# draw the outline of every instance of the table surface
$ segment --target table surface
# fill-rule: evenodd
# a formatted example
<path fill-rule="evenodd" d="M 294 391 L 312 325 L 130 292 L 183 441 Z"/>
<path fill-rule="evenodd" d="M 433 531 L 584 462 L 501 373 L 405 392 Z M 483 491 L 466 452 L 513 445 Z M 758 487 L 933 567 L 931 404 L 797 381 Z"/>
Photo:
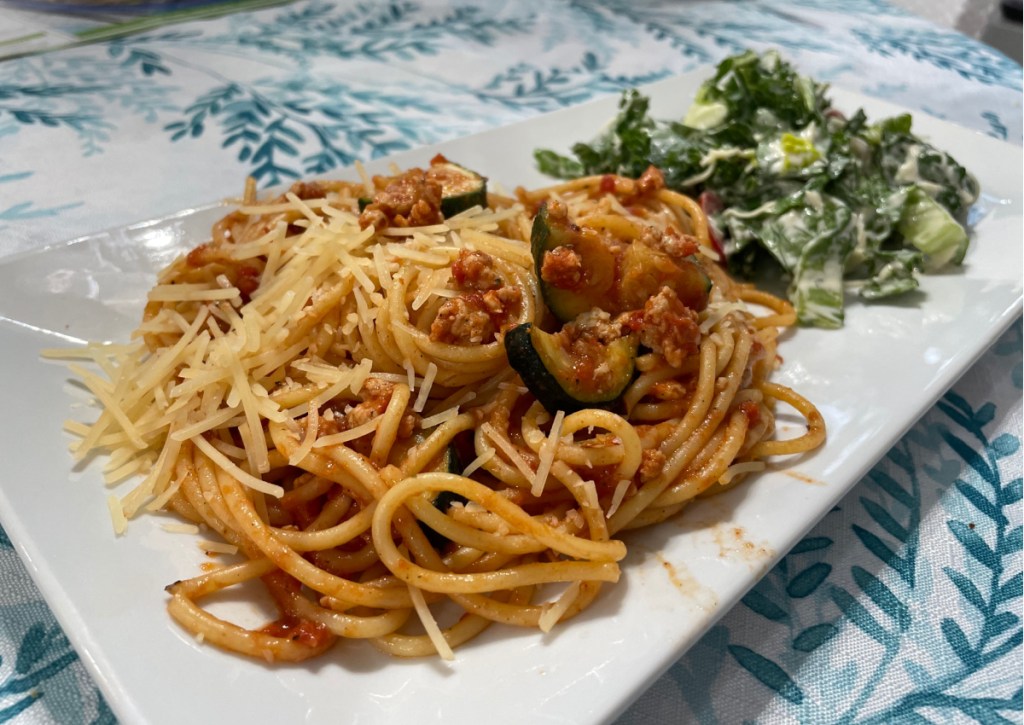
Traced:
<path fill-rule="evenodd" d="M 0 258 L 103 229 L 158 216 L 237 193 L 246 174 L 265 187 L 399 151 L 492 128 L 706 65 L 743 48 L 776 48 L 817 79 L 885 99 L 1019 145 L 1022 137 L 1021 68 L 1004 56 L 966 37 L 877 0 L 770 2 L 492 2 L 453 0 L 372 5 L 338 0 L 301 0 L 292 4 L 169 26 L 116 40 L 0 60 Z M 617 722 L 819 722 L 894 722 L 1022 722 L 1021 525 L 1022 329 L 1019 319 L 832 512 L 628 710 Z M 108 723 L 116 720 L 31 581 L 6 534 L 0 528 L 0 723 Z M 60 32 L 74 29 L 75 20 L 39 14 L 34 21 Z M 0 6 L 0 27 L 25 14 Z"/>

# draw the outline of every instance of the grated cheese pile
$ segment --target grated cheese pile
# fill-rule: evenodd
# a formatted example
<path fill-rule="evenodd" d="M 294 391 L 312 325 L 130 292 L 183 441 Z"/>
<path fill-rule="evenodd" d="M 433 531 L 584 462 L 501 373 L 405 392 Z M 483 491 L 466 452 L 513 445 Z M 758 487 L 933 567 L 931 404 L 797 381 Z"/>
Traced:
<path fill-rule="evenodd" d="M 374 229 L 360 229 L 353 199 L 331 198 L 304 201 L 289 191 L 281 201 L 239 207 L 239 213 L 265 221 L 266 232 L 257 238 L 216 247 L 233 264 L 258 259 L 265 263 L 258 286 L 244 305 L 240 291 L 222 274 L 206 283 L 175 283 L 174 275 L 187 261 L 180 259 L 161 273 L 146 302 L 158 311 L 138 327 L 129 345 L 91 344 L 80 350 L 45 351 L 43 355 L 94 362 L 98 373 L 77 363 L 69 366 L 88 388 L 101 412 L 92 424 L 67 420 L 65 429 L 81 438 L 70 446 L 77 461 L 99 450 L 110 454 L 103 473 L 109 486 L 143 473 L 143 481 L 123 497 L 109 496 L 108 503 L 116 532 L 124 532 L 128 520 L 143 510 L 159 510 L 175 495 L 181 483 L 174 476 L 175 462 L 183 444 L 190 442 L 243 484 L 271 496 L 282 496 L 281 488 L 259 478 L 271 468 L 271 454 L 263 429 L 266 420 L 294 425 L 301 441 L 298 458 L 317 447 L 342 442 L 373 432 L 378 421 L 330 436 L 317 438 L 318 408 L 339 395 L 357 395 L 370 375 L 419 383 L 415 412 L 426 409 L 437 368 L 434 364 L 418 372 L 410 361 L 393 371 L 375 371 L 361 337 L 373 336 L 374 322 L 396 274 L 411 261 L 425 274 L 446 268 L 460 247 L 496 230 L 499 222 L 517 215 L 518 209 L 494 211 L 476 207 L 434 226 L 390 231 L 388 237 L 374 236 Z M 328 328 L 335 360 L 341 355 L 345 362 L 328 364 L 319 355 L 316 323 L 324 305 L 340 305 L 347 311 L 337 329 Z M 458 405 L 430 414 L 434 425 L 457 415 Z M 210 433 L 235 428 L 242 446 Z M 448 293 L 439 275 L 424 295 Z"/>

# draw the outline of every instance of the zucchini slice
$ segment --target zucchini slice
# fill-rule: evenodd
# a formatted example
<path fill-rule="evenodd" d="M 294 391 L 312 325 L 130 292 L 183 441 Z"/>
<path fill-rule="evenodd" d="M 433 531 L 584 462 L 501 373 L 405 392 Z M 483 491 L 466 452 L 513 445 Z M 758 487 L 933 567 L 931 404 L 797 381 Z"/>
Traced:
<path fill-rule="evenodd" d="M 638 239 L 613 249 L 597 229 L 581 228 L 564 218 L 552 218 L 546 203 L 539 208 L 531 230 L 531 251 L 542 296 L 545 303 L 556 319 L 565 324 L 595 307 L 613 314 L 642 309 L 646 301 L 666 286 L 670 287 L 684 304 L 698 312 L 707 306 L 712 281 L 693 255 L 679 259 Z"/>
<path fill-rule="evenodd" d="M 442 189 L 441 213 L 444 217 L 448 218 L 477 205 L 486 207 L 487 201 L 486 179 L 478 173 L 446 160 L 442 161 L 435 159 L 425 173 L 427 178 L 438 183 Z"/>
<path fill-rule="evenodd" d="M 540 208 L 534 220 L 531 232 L 531 251 L 535 264 L 535 270 L 545 304 L 555 317 L 562 323 L 571 321 L 579 315 L 596 307 L 603 308 L 615 283 L 616 258 L 614 254 L 593 230 L 589 233 L 566 220 L 551 218 L 546 202 Z M 559 285 L 545 280 L 542 271 L 546 253 L 560 251 L 574 256 L 582 268 L 576 284 Z"/>
<path fill-rule="evenodd" d="M 448 445 L 439 463 L 433 470 L 457 475 L 461 475 L 464 467 L 454 441 Z M 433 501 L 434 506 L 443 512 L 447 511 L 451 503 L 458 501 L 464 503 L 468 500 L 461 495 L 451 491 L 443 490 L 438 492 Z"/>
<path fill-rule="evenodd" d="M 442 190 L 442 198 L 440 208 L 443 217 L 448 218 L 474 206 L 486 206 L 487 200 L 486 178 L 471 170 L 449 161 L 442 156 L 434 158 L 424 174 L 428 179 L 439 184 Z M 358 200 L 358 207 L 361 213 L 374 199 L 361 196 Z"/>
<path fill-rule="evenodd" d="M 623 311 L 642 309 L 646 301 L 657 294 L 666 286 L 672 289 L 683 304 L 697 312 L 703 310 L 707 305 L 712 284 L 710 278 L 692 255 L 681 259 L 671 257 L 664 252 L 642 243 L 635 242 L 627 247 L 620 261 L 618 288 L 618 301 Z"/>
<path fill-rule="evenodd" d="M 456 446 L 453 441 L 430 470 L 450 473 L 460 475 L 464 469 Z M 443 490 L 438 492 L 432 501 L 434 507 L 443 512 L 447 512 L 448 508 L 455 502 L 467 503 L 467 498 L 453 491 Z M 447 538 L 423 522 L 419 522 L 421 529 L 433 548 L 438 551 L 442 551 L 449 542 Z"/>
<path fill-rule="evenodd" d="M 504 342 L 509 363 L 517 372 L 527 387 L 548 412 L 553 414 L 559 410 L 569 413 L 586 408 L 613 408 L 633 379 L 638 348 L 638 339 L 632 333 L 606 344 L 594 343 L 567 349 L 562 335 L 546 333 L 530 323 L 525 323 L 514 328 L 506 334 Z"/>

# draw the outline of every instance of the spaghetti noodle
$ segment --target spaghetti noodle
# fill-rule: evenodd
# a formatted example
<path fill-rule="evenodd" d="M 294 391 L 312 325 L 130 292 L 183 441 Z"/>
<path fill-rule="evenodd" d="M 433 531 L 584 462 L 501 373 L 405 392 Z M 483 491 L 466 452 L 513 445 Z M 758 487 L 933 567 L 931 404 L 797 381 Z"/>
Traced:
<path fill-rule="evenodd" d="M 110 484 L 146 472 L 141 483 L 111 505 L 121 524 L 143 511 L 166 509 L 217 535 L 241 560 L 168 586 L 170 616 L 205 642 L 270 661 L 295 661 L 318 655 L 339 638 L 365 638 L 392 656 L 444 655 L 496 622 L 546 630 L 589 607 L 604 584 L 617 581 L 626 546 L 616 535 L 672 517 L 697 497 L 735 485 L 767 458 L 810 451 L 824 441 L 824 422 L 813 405 L 789 388 L 770 382 L 779 330 L 796 318 L 788 303 L 732 280 L 713 260 L 704 214 L 691 199 L 660 187 L 656 174 L 639 179 L 592 177 L 505 197 L 489 194 L 486 203 L 443 216 L 420 170 L 383 178 L 298 184 L 278 198 L 258 203 L 250 187 L 245 202 L 213 227 L 212 239 L 165 268 L 149 296 L 133 345 L 92 345 L 78 355 L 97 363 L 103 375 L 73 366 L 102 408 L 93 424 L 69 423 L 76 459 L 107 451 Z M 641 340 L 633 375 L 616 403 L 550 411 L 510 365 L 504 343 L 511 330 L 527 325 L 558 331 L 545 303 L 531 231 L 541 207 L 558 211 L 573 226 L 619 250 L 653 241 L 679 242 L 712 283 L 704 309 L 688 312 L 688 344 L 672 345 L 675 329 L 629 309 L 635 327 L 608 328 Z M 216 617 L 199 603 L 214 592 L 259 579 L 280 608 L 280 619 L 252 630 Z M 805 416 L 807 432 L 786 441 L 774 438 L 775 407 L 780 401 Z M 412 195 L 404 208 L 381 201 L 400 181 Z M 436 620 L 441 603 L 461 616 Z"/>

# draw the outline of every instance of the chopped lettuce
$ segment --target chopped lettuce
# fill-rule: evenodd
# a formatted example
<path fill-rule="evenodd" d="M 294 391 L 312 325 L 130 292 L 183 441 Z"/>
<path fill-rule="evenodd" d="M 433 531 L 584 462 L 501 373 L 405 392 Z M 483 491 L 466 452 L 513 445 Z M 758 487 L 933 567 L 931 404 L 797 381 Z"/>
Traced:
<path fill-rule="evenodd" d="M 980 192 L 975 178 L 949 155 L 912 134 L 912 118 L 905 114 L 871 124 L 861 110 L 846 118 L 832 108 L 827 86 L 800 75 L 774 51 L 759 54 L 750 51 L 725 59 L 700 89 L 682 122 L 652 119 L 647 98 L 633 89 L 622 95 L 619 114 L 610 129 L 592 142 L 574 144 L 571 157 L 540 149 L 534 154 L 541 172 L 563 179 L 610 172 L 638 178 L 651 163 L 661 170 L 669 187 L 692 194 L 713 193 L 721 203 L 710 221 L 733 271 L 747 275 L 766 264 L 779 267 L 789 280 L 789 295 L 803 324 L 833 328 L 843 324 L 843 298 L 849 282 L 854 282 L 862 299 L 874 300 L 906 293 L 918 287 L 917 273 L 963 262 L 968 243 L 965 216 Z"/>
<path fill-rule="evenodd" d="M 968 236 L 964 227 L 959 224 L 945 207 L 926 193 L 919 187 L 915 186 L 910 191 L 897 228 L 905 240 L 923 253 L 926 270 L 938 269 L 948 263 L 961 264 L 968 245 Z"/>

